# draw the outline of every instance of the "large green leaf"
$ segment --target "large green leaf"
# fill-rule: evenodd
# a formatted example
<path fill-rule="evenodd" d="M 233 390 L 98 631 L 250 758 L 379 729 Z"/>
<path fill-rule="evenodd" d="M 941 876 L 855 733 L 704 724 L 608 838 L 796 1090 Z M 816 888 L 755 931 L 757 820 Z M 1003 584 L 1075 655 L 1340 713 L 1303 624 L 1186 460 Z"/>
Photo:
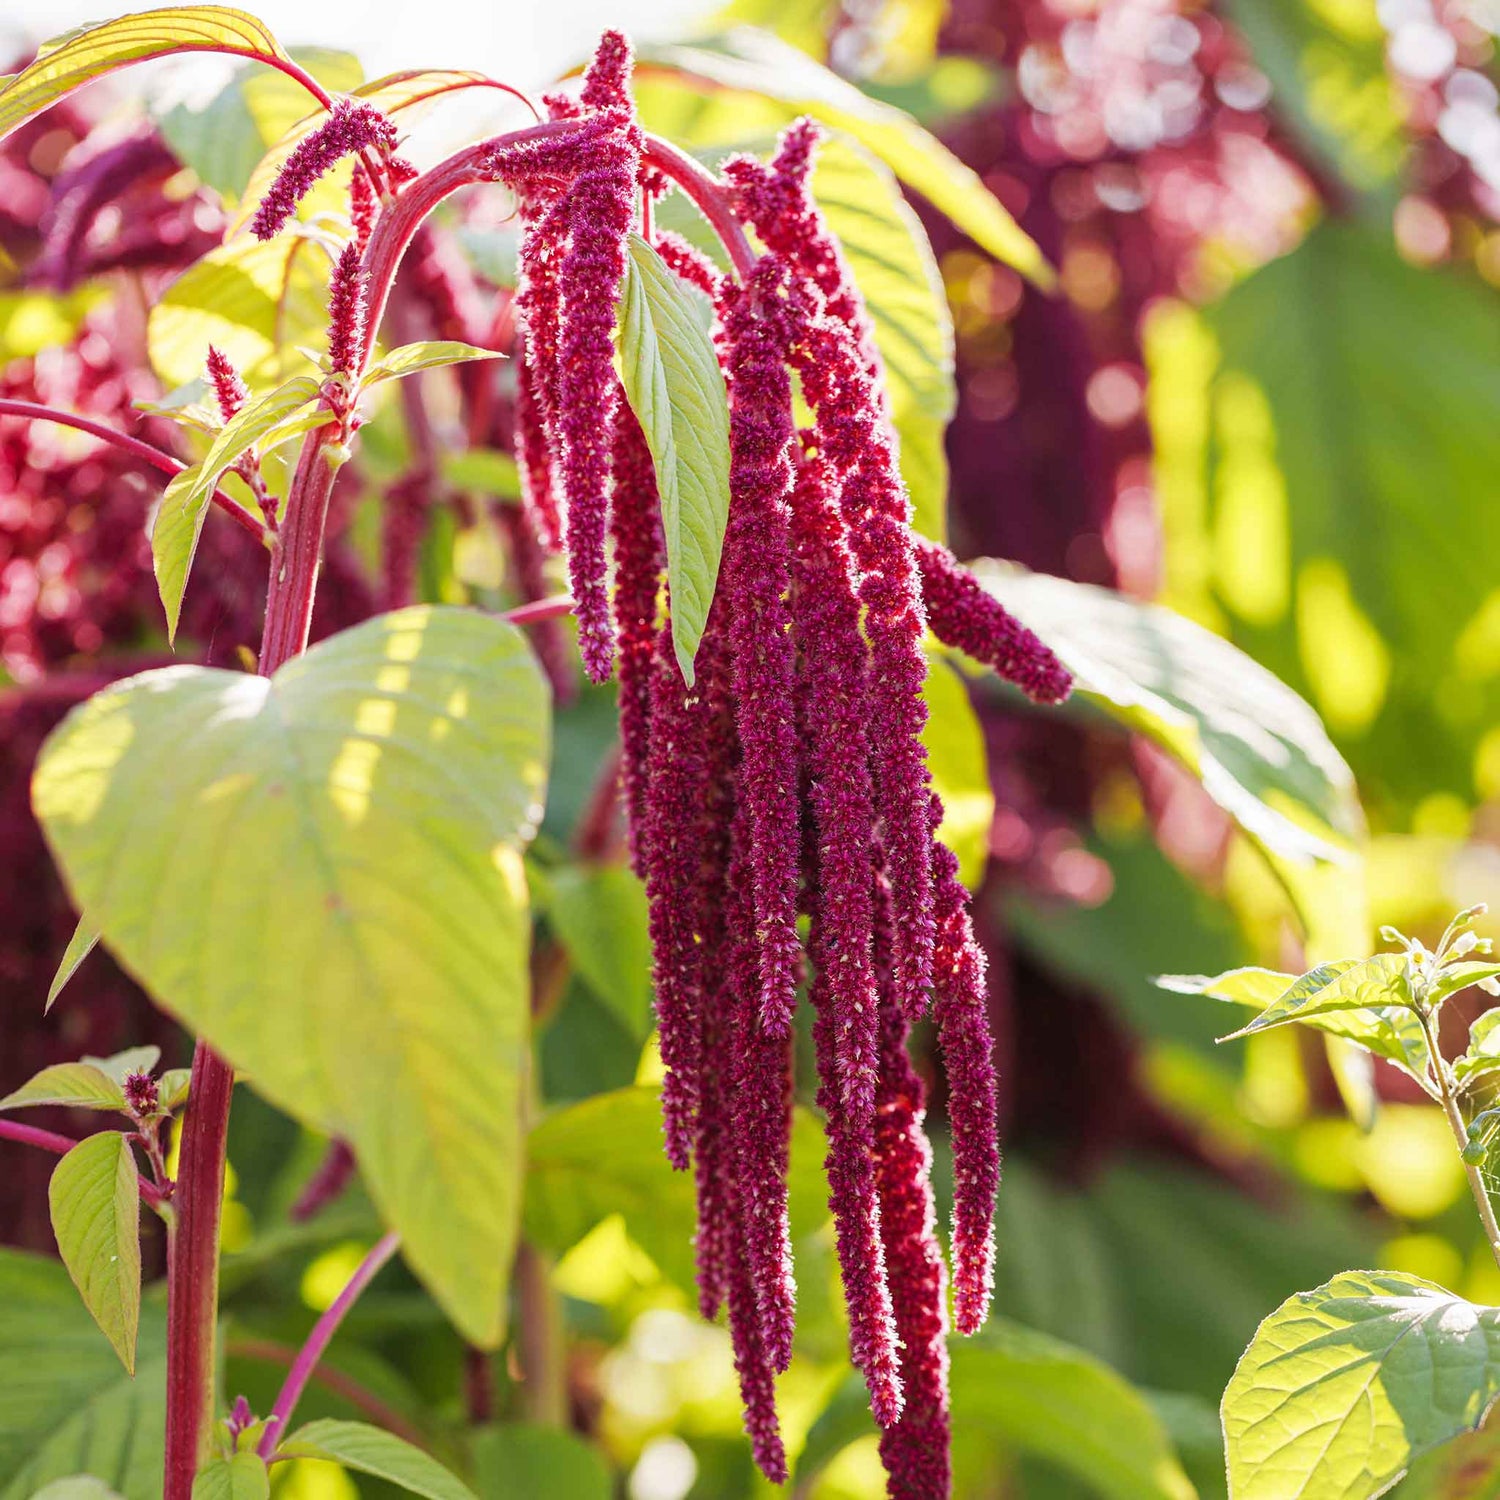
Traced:
<path fill-rule="evenodd" d="M 545 1493 L 552 1500 L 609 1500 L 613 1493 L 610 1471 L 599 1449 L 575 1433 L 533 1423 L 520 1422 L 482 1428 L 475 1436 L 472 1455 L 477 1486 L 484 1500 L 531 1500 Z"/>
<path fill-rule="evenodd" d="M 383 1479 L 427 1500 L 476 1500 L 466 1485 L 420 1449 L 384 1430 L 360 1423 L 327 1419 L 308 1423 L 278 1446 L 278 1458 L 302 1458 L 335 1462 L 347 1468 Z"/>
<path fill-rule="evenodd" d="M 289 421 L 310 428 L 325 419 L 318 405 L 319 383 L 310 376 L 298 376 L 242 408 L 217 434 L 204 459 L 175 476 L 164 491 L 154 522 L 151 536 L 154 570 L 167 621 L 169 641 L 174 639 L 186 584 L 211 498 L 223 477 L 241 457 Z"/>
<path fill-rule="evenodd" d="M 116 1349 L 127 1371 L 134 1375 L 141 1298 L 140 1201 L 138 1169 L 126 1136 L 116 1132 L 100 1132 L 80 1142 L 57 1163 L 49 1184 L 50 1216 L 59 1252 L 90 1313 Z"/>
<path fill-rule="evenodd" d="M 643 1040 L 651 1025 L 652 973 L 647 901 L 643 884 L 623 865 L 571 866 L 549 872 L 547 883 L 547 913 L 574 966 L 595 993 L 624 1024 L 634 1039 Z"/>
<path fill-rule="evenodd" d="M 203 50 L 263 59 L 288 57 L 271 34 L 256 18 L 243 12 L 218 6 L 187 6 L 145 11 L 67 33 L 42 47 L 35 61 L 0 90 L 0 139 L 28 119 L 99 76 L 132 63 L 188 51 Z"/>
<path fill-rule="evenodd" d="M 1404 954 L 1381 954 L 1363 961 L 1326 963 L 1303 975 L 1246 1026 L 1231 1035 L 1242 1036 L 1273 1027 L 1338 1012 L 1391 1009 L 1413 1010 L 1414 1004 L 1409 961 Z"/>
<path fill-rule="evenodd" d="M 608 1215 L 620 1213 L 631 1238 L 681 1287 L 693 1287 L 692 1239 L 696 1211 L 691 1174 L 673 1172 L 661 1147 L 660 1097 L 656 1089 L 638 1086 L 602 1094 L 547 1115 L 529 1133 L 524 1225 L 528 1239 L 550 1253 L 563 1254 Z M 823 1147 L 821 1127 L 810 1113 L 800 1108 L 794 1114 L 790 1180 L 790 1211 L 794 1239 L 818 1228 L 827 1218 L 826 1187 L 821 1170 Z"/>
<path fill-rule="evenodd" d="M 538 820 L 548 755 L 547 688 L 519 631 L 469 611 L 420 607 L 378 618 L 321 644 L 268 679 L 198 668 L 170 667 L 121 682 L 74 711 L 43 747 L 32 800 L 71 888 L 115 954 L 167 1008 L 214 1044 L 272 1101 L 308 1125 L 351 1142 L 376 1205 L 403 1237 L 404 1255 L 469 1338 L 492 1346 L 499 1338 L 518 1208 L 520 1082 L 526 1059 L 529 927 L 521 848 Z"/>
<path fill-rule="evenodd" d="M 148 353 L 153 367 L 168 390 L 185 385 L 202 374 L 209 344 L 217 347 L 240 371 L 252 388 L 280 382 L 307 366 L 300 349 L 323 350 L 326 346 L 328 247 L 323 241 L 291 227 L 271 241 L 237 240 L 211 251 L 178 277 L 152 307 L 147 324 Z"/>
<path fill-rule="evenodd" d="M 179 102 L 156 116 L 160 131 L 178 159 L 206 183 L 230 199 L 240 198 L 267 149 L 309 112 L 310 95 L 296 80 L 268 69 L 248 66 L 239 68 L 219 92 L 203 104 Z M 364 79 L 359 60 L 349 53 L 315 48 L 293 48 L 293 59 L 332 93 L 356 89 Z"/>
<path fill-rule="evenodd" d="M 709 331 L 694 309 L 690 294 L 646 241 L 631 233 L 617 317 L 620 366 L 625 391 L 653 457 L 667 552 L 673 641 L 677 662 L 689 686 L 694 682 L 694 659 L 714 596 L 729 508 L 729 423 L 727 391 Z"/>
<path fill-rule="evenodd" d="M 989 253 L 1046 287 L 1053 276 L 1041 252 L 973 171 L 903 111 L 873 99 L 802 52 L 766 31 L 737 27 L 697 46 L 668 45 L 643 48 L 640 54 L 644 70 L 662 66 L 704 80 L 719 88 L 768 97 L 847 132 L 886 163 L 904 183 L 926 198 Z"/>
<path fill-rule="evenodd" d="M 1152 416 L 1166 534 L 1167 601 L 1222 629 L 1316 705 L 1368 794 L 1394 803 L 1394 814 L 1438 790 L 1470 799 L 1484 787 L 1478 749 L 1500 717 L 1499 614 L 1492 559 L 1500 552 L 1500 360 L 1500 308 L 1491 289 L 1459 273 L 1411 266 L 1379 232 L 1327 221 L 1291 254 L 1264 266 L 1203 315 L 1166 305 L 1147 324 Z"/>
<path fill-rule="evenodd" d="M 1117 719 L 1163 746 L 1200 778 L 1206 791 L 1256 842 L 1273 854 L 1291 860 L 1349 860 L 1364 827 L 1352 776 L 1310 707 L 1257 663 L 1226 642 L 1166 608 L 1140 603 L 1108 590 L 982 560 L 973 567 L 986 587 L 1050 645 L 1074 676 L 1079 691 Z"/>
<path fill-rule="evenodd" d="M 1373 1500 L 1397 1482 L 1415 1455 L 1480 1424 L 1500 1389 L 1500 1309 L 1476 1306 L 1421 1278 L 1386 1271 L 1349 1271 L 1312 1291 L 1296 1294 L 1263 1321 L 1225 1390 L 1222 1408 L 1232 1500 Z"/>
<path fill-rule="evenodd" d="M 196 1475 L 192 1488 L 192 1500 L 268 1500 L 270 1492 L 269 1476 L 265 1462 L 254 1453 L 242 1451 L 229 1458 L 215 1458 Z"/>
<path fill-rule="evenodd" d="M 135 1378 L 131 1379 L 83 1306 L 64 1268 L 56 1261 L 0 1249 L 0 1500 L 30 1500 L 45 1484 L 87 1471 L 129 1500 L 161 1500 L 164 1405 L 165 1331 L 162 1305 L 150 1298 L 142 1309 L 139 1358 Z"/>
<path fill-rule="evenodd" d="M 1274 103 L 1315 157 L 1353 187 L 1362 191 L 1389 184 L 1398 171 L 1405 151 L 1404 112 L 1399 86 L 1386 65 L 1387 34 L 1374 0 L 1342 0 L 1338 3 L 1306 4 L 1298 0 L 1228 0 L 1227 12 L 1248 43 L 1250 54 L 1272 82 Z"/>

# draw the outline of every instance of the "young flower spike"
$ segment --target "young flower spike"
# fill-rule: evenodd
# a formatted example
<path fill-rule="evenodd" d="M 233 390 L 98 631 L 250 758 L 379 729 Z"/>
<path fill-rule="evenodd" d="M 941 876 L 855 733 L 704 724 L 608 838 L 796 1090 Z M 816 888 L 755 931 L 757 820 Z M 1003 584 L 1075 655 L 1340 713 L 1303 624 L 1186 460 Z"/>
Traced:
<path fill-rule="evenodd" d="M 351 375 L 361 356 L 365 329 L 366 303 L 364 273 L 358 247 L 352 242 L 345 246 L 335 266 L 330 282 L 328 351 L 331 372 L 335 375 Z"/>
<path fill-rule="evenodd" d="M 389 158 L 397 143 L 396 125 L 382 111 L 367 103 L 346 97 L 336 100 L 328 118 L 302 140 L 288 157 L 251 220 L 250 230 L 260 241 L 272 238 L 285 226 L 308 191 L 343 157 L 372 150 L 382 158 Z"/>
<path fill-rule="evenodd" d="M 227 424 L 239 412 L 249 398 L 249 391 L 243 379 L 228 358 L 215 347 L 210 345 L 206 361 L 207 380 L 212 390 L 223 421 Z"/>

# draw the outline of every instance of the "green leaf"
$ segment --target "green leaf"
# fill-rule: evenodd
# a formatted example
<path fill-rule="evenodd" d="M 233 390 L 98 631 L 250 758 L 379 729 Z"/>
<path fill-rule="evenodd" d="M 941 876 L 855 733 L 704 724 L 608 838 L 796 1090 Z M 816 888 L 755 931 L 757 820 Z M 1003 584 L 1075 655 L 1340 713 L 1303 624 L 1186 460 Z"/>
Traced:
<path fill-rule="evenodd" d="M 474 1437 L 472 1453 L 476 1482 L 484 1500 L 531 1500 L 544 1494 L 551 1500 L 610 1500 L 613 1493 L 610 1470 L 598 1448 L 572 1432 L 533 1423 L 516 1422 L 480 1429 Z"/>
<path fill-rule="evenodd" d="M 1476 1306 L 1420 1278 L 1386 1271 L 1350 1271 L 1311 1291 L 1293 1296 L 1262 1322 L 1225 1391 L 1222 1408 L 1232 1500 L 1288 1500 L 1288 1496 L 1376 1498 L 1392 1486 L 1418 1454 L 1480 1424 L 1500 1389 L 1500 1309 Z"/>
<path fill-rule="evenodd" d="M 0 90 L 0 139 L 25 121 L 96 78 L 131 63 L 188 51 L 205 50 L 255 58 L 286 58 L 286 54 L 263 24 L 244 12 L 217 6 L 188 6 L 145 11 L 70 32 L 41 48 L 35 61 Z"/>
<path fill-rule="evenodd" d="M 319 385 L 311 376 L 299 376 L 243 407 L 217 435 L 204 459 L 174 477 L 164 491 L 152 530 L 153 566 L 167 621 L 169 640 L 174 640 L 184 592 L 210 501 L 222 478 L 240 458 L 265 439 L 270 432 L 295 415 L 305 416 L 316 426 L 321 414 L 317 404 Z"/>
<path fill-rule="evenodd" d="M 66 948 L 48 992 L 44 1013 L 49 1012 L 65 986 L 98 943 L 98 934 L 85 918 L 81 918 Z"/>
<path fill-rule="evenodd" d="M 267 149 L 309 112 L 310 95 L 297 81 L 279 72 L 249 66 L 239 68 L 215 97 L 200 105 L 183 102 L 155 115 L 159 129 L 176 157 L 204 182 L 231 200 L 240 198 Z M 331 93 L 347 92 L 363 83 L 363 72 L 357 58 L 348 53 L 317 48 L 293 48 L 291 56 Z M 258 197 L 248 203 L 251 211 L 258 205 Z"/>
<path fill-rule="evenodd" d="M 1500 378 L 1493 288 L 1462 271 L 1412 266 L 1391 245 L 1388 232 L 1325 219 L 1293 253 L 1268 263 L 1200 316 L 1179 304 L 1163 304 L 1146 324 L 1156 474 L 1166 531 L 1167 599 L 1229 635 L 1316 706 L 1362 783 L 1381 792 L 1391 826 L 1405 826 L 1408 808 L 1439 791 L 1472 802 L 1480 788 L 1478 750 L 1500 717 L 1493 559 L 1500 551 L 1500 506 L 1495 505 L 1494 476 L 1500 469 Z M 1442 392 L 1441 419 L 1415 392 Z"/>
<path fill-rule="evenodd" d="M 923 196 L 989 253 L 1045 288 L 1055 279 L 1041 252 L 973 171 L 904 112 L 873 99 L 792 46 L 769 33 L 748 28 L 736 28 L 698 46 L 671 45 L 641 48 L 644 68 L 667 67 L 725 89 L 769 97 L 847 132 L 888 165 L 905 184 Z"/>
<path fill-rule="evenodd" d="M 540 1249 L 561 1256 L 610 1214 L 622 1214 L 629 1235 L 676 1284 L 690 1291 L 694 1284 L 692 1237 L 696 1217 L 691 1176 L 671 1170 L 661 1146 L 660 1098 L 657 1089 L 637 1086 L 599 1095 L 546 1115 L 529 1133 L 525 1212 L 525 1235 Z M 827 1220 L 826 1188 L 821 1169 L 823 1147 L 821 1127 L 809 1112 L 799 1107 L 794 1114 L 790 1180 L 790 1211 L 794 1239 L 820 1227 Z"/>
<path fill-rule="evenodd" d="M 1455 1080 L 1463 1086 L 1500 1070 L 1500 1008 L 1484 1011 L 1471 1023 L 1468 1046 L 1464 1054 L 1455 1060 L 1452 1065 Z"/>
<path fill-rule="evenodd" d="M 361 383 L 364 388 L 419 371 L 471 361 L 505 358 L 501 352 L 482 348 L 458 341 L 420 341 L 398 347 L 370 365 Z"/>
<path fill-rule="evenodd" d="M 450 1472 L 417 1447 L 381 1429 L 359 1423 L 333 1420 L 321 1420 L 305 1425 L 278 1447 L 277 1458 L 303 1458 L 336 1462 L 350 1469 L 384 1479 L 428 1500 L 476 1500 L 472 1492 Z"/>
<path fill-rule="evenodd" d="M 547 912 L 576 970 L 636 1039 L 643 1041 L 651 1025 L 652 973 L 647 901 L 643 884 L 623 865 L 587 866 L 577 864 L 548 873 Z"/>
<path fill-rule="evenodd" d="M 139 1172 L 126 1136 L 115 1132 L 103 1132 L 84 1139 L 60 1160 L 49 1183 L 50 1216 L 59 1252 L 90 1313 L 117 1351 L 127 1371 L 134 1375 L 141 1295 Z"/>
<path fill-rule="evenodd" d="M 1429 1093 L 1433 1089 L 1426 1072 L 1429 1054 L 1421 1024 L 1409 1003 L 1410 990 L 1404 977 L 1405 956 L 1387 954 L 1368 960 L 1343 960 L 1321 965 L 1301 977 L 1283 976 L 1262 970 L 1238 970 L 1212 978 L 1186 975 L 1163 976 L 1156 981 L 1163 989 L 1262 1007 L 1262 1014 L 1246 1028 L 1219 1039 L 1224 1040 L 1295 1021 L 1356 1044 L 1408 1072 Z M 1286 988 L 1267 1000 L 1275 981 L 1287 978 Z"/>
<path fill-rule="evenodd" d="M 1140 603 L 1103 589 L 983 560 L 972 567 L 987 589 L 1048 643 L 1074 675 L 1079 691 L 1127 726 L 1160 744 L 1200 779 L 1205 789 L 1265 851 L 1287 859 L 1349 861 L 1364 829 L 1353 778 L 1312 709 L 1270 673 L 1228 643 L 1164 607 Z"/>
<path fill-rule="evenodd" d="M 160 1061 L 161 1053 L 159 1048 L 153 1045 L 129 1048 L 105 1058 L 86 1055 L 81 1061 L 95 1067 L 107 1077 L 123 1087 L 125 1079 L 133 1073 L 151 1072 Z"/>
<path fill-rule="evenodd" d="M 32 1495 L 32 1500 L 121 1500 L 116 1491 L 99 1479 L 86 1475 L 76 1475 L 53 1481 Z"/>
<path fill-rule="evenodd" d="M 65 876 L 116 956 L 162 1004 L 226 1056 L 276 1105 L 310 1127 L 351 1142 L 377 1209 L 402 1235 L 405 1257 L 469 1339 L 492 1347 L 499 1339 L 518 1208 L 520 1087 L 527 1057 L 529 921 L 521 849 L 539 819 L 548 755 L 547 687 L 519 630 L 465 610 L 417 607 L 373 620 L 322 643 L 269 678 L 184 666 L 145 673 L 99 693 L 65 719 L 41 752 L 32 800 Z"/>
<path fill-rule="evenodd" d="M 81 1465 L 128 1500 L 161 1500 L 165 1354 L 164 1303 L 148 1298 L 142 1310 L 139 1359 L 134 1380 L 125 1374 L 114 1351 L 101 1338 L 62 1265 L 55 1260 L 0 1249 L 0 1496 L 0 1500 L 31 1500 L 45 1483 L 78 1475 Z"/>
<path fill-rule="evenodd" d="M 943 801 L 943 820 L 937 835 L 959 858 L 960 878 L 970 889 L 976 888 L 983 876 L 988 857 L 990 832 L 995 808 L 983 731 L 963 680 L 947 663 L 938 660 L 930 662 L 923 692 L 929 715 L 922 735 L 934 786 Z"/>
<path fill-rule="evenodd" d="M 0 1109 L 42 1106 L 57 1106 L 106 1111 L 125 1111 L 126 1104 L 120 1084 L 95 1066 L 83 1061 L 50 1066 L 0 1101 Z"/>
<path fill-rule="evenodd" d="M 628 237 L 626 270 L 618 311 L 619 356 L 625 393 L 641 427 L 654 462 L 667 552 L 673 643 L 680 670 L 690 686 L 694 680 L 694 658 L 714 597 L 729 507 L 729 418 L 727 393 L 710 334 L 695 311 L 688 292 L 647 242 L 633 233 Z"/>
<path fill-rule="evenodd" d="M 186 1067 L 165 1071 L 158 1080 L 159 1106 L 163 1112 L 174 1112 L 188 1101 L 191 1076 L 191 1070 Z"/>
<path fill-rule="evenodd" d="M 1382 954 L 1363 961 L 1323 964 L 1298 978 L 1289 989 L 1246 1026 L 1227 1035 L 1223 1040 L 1249 1035 L 1259 1031 L 1336 1012 L 1366 1010 L 1380 1012 L 1389 1009 L 1415 1010 L 1415 1000 L 1411 985 L 1409 959 L 1403 954 Z"/>
<path fill-rule="evenodd" d="M 327 244 L 310 232 L 291 226 L 271 241 L 237 240 L 220 246 L 193 264 L 167 288 L 148 315 L 147 342 L 150 360 L 164 386 L 175 389 L 202 374 L 208 346 L 213 344 L 236 366 L 252 389 L 282 382 L 306 364 L 303 346 L 321 352 L 326 349 L 327 283 L 331 258 Z"/>
<path fill-rule="evenodd" d="M 1277 107 L 1287 112 L 1296 138 L 1310 146 L 1315 157 L 1356 189 L 1366 190 L 1388 184 L 1398 171 L 1405 153 L 1404 114 L 1399 85 L 1386 66 L 1387 34 L 1373 0 L 1349 0 L 1337 5 L 1307 5 L 1295 0 L 1229 0 L 1227 13 L 1249 44 L 1249 54 L 1270 79 Z"/>
<path fill-rule="evenodd" d="M 1427 991 L 1427 1000 L 1430 1005 L 1437 1006 L 1455 993 L 1486 980 L 1500 978 L 1500 963 L 1467 960 L 1445 964 Z"/>
<path fill-rule="evenodd" d="M 215 1458 L 196 1475 L 192 1488 L 192 1500 L 268 1500 L 270 1493 L 269 1475 L 266 1463 L 254 1453 L 240 1452 L 229 1458 Z"/>

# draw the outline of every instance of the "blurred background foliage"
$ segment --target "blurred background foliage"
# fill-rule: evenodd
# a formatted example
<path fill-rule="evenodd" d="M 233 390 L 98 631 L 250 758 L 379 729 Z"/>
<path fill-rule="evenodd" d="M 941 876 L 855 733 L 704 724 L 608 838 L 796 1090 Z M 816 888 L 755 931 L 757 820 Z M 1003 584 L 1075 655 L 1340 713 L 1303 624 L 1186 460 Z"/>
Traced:
<path fill-rule="evenodd" d="M 935 131 L 1018 219 L 1057 270 L 1057 291 L 1041 292 L 914 196 L 847 133 L 825 151 L 817 189 L 875 315 L 919 524 L 955 548 L 1165 604 L 1246 652 L 1314 705 L 1359 788 L 1313 819 L 1275 715 L 1235 659 L 1207 656 L 1161 700 L 1101 714 L 1108 692 L 1053 718 L 935 661 L 929 743 L 990 959 L 1007 1161 L 999 1218 L 998 1318 L 953 1354 L 959 1495 L 966 1500 L 1183 1500 L 1224 1494 L 1217 1398 L 1256 1323 L 1286 1296 L 1351 1265 L 1410 1270 L 1481 1302 L 1500 1294 L 1438 1112 L 1379 1062 L 1371 1079 L 1293 1028 L 1216 1049 L 1230 1012 L 1151 987 L 1152 974 L 1357 956 L 1384 921 L 1432 937 L 1455 908 L 1500 897 L 1500 126 L 1493 7 L 1464 0 L 731 0 L 690 47 L 646 49 L 640 91 L 646 123 L 706 155 L 763 143 L 813 97 L 795 66 L 798 52 Z M 386 1273 L 349 1320 L 305 1413 L 377 1419 L 469 1472 L 483 1498 L 734 1500 L 767 1492 L 743 1444 L 727 1336 L 692 1311 L 690 1188 L 659 1152 L 644 896 L 624 867 L 611 780 L 613 694 L 577 683 L 560 633 L 537 634 L 561 701 L 551 798 L 534 858 L 538 1116 L 529 1154 L 521 1293 L 554 1326 L 555 1368 L 469 1353 L 400 1268 Z M 205 330 L 251 374 L 280 379 L 318 339 L 333 196 L 315 196 L 292 239 L 216 247 L 259 160 L 302 110 L 286 79 L 242 70 L 206 102 L 137 102 L 96 91 L 53 109 L 0 151 L 0 392 L 135 423 L 138 403 L 192 401 Z M 141 520 L 155 491 L 133 466 L 70 432 L 0 423 L 0 825 L 0 1092 L 58 1058 L 156 1039 L 175 1062 L 184 1042 L 101 953 L 46 1023 L 40 1005 L 73 921 L 27 809 L 28 770 L 41 737 L 81 695 L 166 654 Z M 470 371 L 409 382 L 379 407 L 340 486 L 317 633 L 413 597 L 503 605 L 556 587 L 515 506 L 505 389 Z M 297 1204 L 326 1149 L 243 1089 L 234 1108 L 225 1274 L 224 1390 L 266 1410 L 292 1351 L 378 1231 L 357 1183 L 311 1218 Z M 37 1379 L 41 1361 L 88 1414 L 84 1430 L 0 1410 L 0 1500 L 158 1428 L 159 1367 L 126 1384 L 56 1268 L 6 1253 L 0 1282 L 46 1299 L 40 1313 L 0 1294 L 0 1383 Z M 846 1358 L 815 1120 L 806 1117 L 792 1162 L 800 1294 L 798 1355 L 780 1390 L 802 1500 L 864 1500 L 882 1491 L 873 1430 Z M 461 337 L 505 347 L 514 252 L 503 204 L 479 197 L 418 240 L 392 306 L 393 337 Z M 1271 768 L 1251 800 L 1336 845 L 1332 862 L 1268 861 L 1170 749 L 1183 702 L 1232 750 Z M 256 637 L 264 570 L 240 535 L 212 521 L 188 592 L 181 634 L 201 658 L 231 664 Z M 0 1235 L 19 1250 L 48 1251 L 44 1163 L 8 1152 L 0 1181 Z M 280 1500 L 333 1500 L 388 1490 L 301 1462 L 277 1473 Z M 347 51 L 298 54 L 332 88 L 364 77 Z M 1457 1492 L 1431 1463 L 1399 1490 L 1409 1500 Z M 412 149 L 430 161 L 457 127 L 439 114 Z M 1477 1441 L 1467 1460 L 1500 1474 L 1496 1444 Z M 1449 1007 L 1456 1027 L 1482 1008 L 1472 990 Z M 181 450 L 182 432 L 151 415 L 150 435 Z M 668 65 L 718 78 L 705 92 Z"/>

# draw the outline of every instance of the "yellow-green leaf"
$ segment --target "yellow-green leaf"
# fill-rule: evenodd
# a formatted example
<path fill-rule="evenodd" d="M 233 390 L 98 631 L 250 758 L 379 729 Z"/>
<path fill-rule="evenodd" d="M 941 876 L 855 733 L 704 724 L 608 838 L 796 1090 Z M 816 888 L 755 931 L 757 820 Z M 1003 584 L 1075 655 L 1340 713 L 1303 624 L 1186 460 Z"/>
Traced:
<path fill-rule="evenodd" d="M 0 139 L 33 116 L 98 77 L 128 64 L 188 51 L 211 51 L 253 58 L 287 60 L 287 56 L 265 25 L 243 11 L 216 6 L 187 6 L 144 11 L 68 33 L 41 48 L 35 61 L 0 90 Z"/>
<path fill-rule="evenodd" d="M 120 1085 L 97 1066 L 86 1062 L 74 1062 L 49 1066 L 0 1101 L 0 1109 L 30 1107 L 57 1106 L 106 1111 L 122 1111 L 127 1107 Z"/>
<path fill-rule="evenodd" d="M 279 1458 L 302 1458 L 335 1462 L 346 1468 L 382 1479 L 426 1500 L 477 1500 L 472 1491 L 429 1455 L 390 1432 L 361 1423 L 326 1419 L 306 1424 L 278 1447 Z"/>
<path fill-rule="evenodd" d="M 1393 1486 L 1416 1455 L 1480 1424 L 1500 1390 L 1500 1309 L 1471 1304 L 1428 1281 L 1391 1271 L 1350 1271 L 1311 1291 L 1295 1294 L 1262 1322 L 1226 1388 L 1222 1408 L 1231 1500 L 1373 1500 Z"/>
<path fill-rule="evenodd" d="M 501 352 L 482 348 L 458 341 L 420 341 L 398 347 L 370 365 L 362 380 L 362 386 L 366 388 L 384 381 L 404 376 L 418 371 L 470 361 L 505 358 Z"/>
<path fill-rule="evenodd" d="M 934 785 L 943 802 L 943 820 L 937 835 L 959 859 L 960 879 L 972 890 L 984 875 L 995 805 L 983 732 L 965 686 L 958 673 L 942 660 L 930 661 L 924 691 L 929 716 L 922 736 Z"/>
<path fill-rule="evenodd" d="M 169 640 L 175 640 L 182 599 L 210 500 L 221 479 L 241 457 L 294 417 L 316 426 L 319 384 L 311 376 L 299 376 L 247 405 L 219 432 L 204 459 L 175 476 L 164 491 L 152 530 L 153 566 L 167 622 Z"/>
<path fill-rule="evenodd" d="M 1050 286 L 1055 278 L 1042 253 L 974 172 L 902 110 L 876 100 L 774 35 L 751 28 L 736 28 L 700 45 L 645 47 L 640 52 L 645 67 L 666 67 L 725 89 L 767 96 L 847 132 L 886 163 L 902 181 L 926 198 L 990 254 L 1011 265 L 1039 285 Z"/>
<path fill-rule="evenodd" d="M 56 1165 L 48 1188 L 52 1224 L 60 1254 L 89 1311 L 119 1355 L 127 1371 L 134 1373 L 141 1290 L 138 1169 L 125 1135 L 103 1131 L 80 1142 Z"/>
<path fill-rule="evenodd" d="M 519 1204 L 521 1104 L 529 1019 L 529 919 L 521 849 L 538 823 L 550 749 L 547 686 L 520 631 L 504 622 L 464 610 L 420 607 L 375 619 L 320 644 L 268 679 L 183 665 L 146 673 L 102 691 L 69 715 L 43 746 L 32 801 L 67 881 L 114 954 L 167 1009 L 208 1040 L 264 1095 L 307 1126 L 351 1142 L 377 1210 L 401 1234 L 406 1258 L 470 1341 L 493 1347 L 501 1337 Z"/>
<path fill-rule="evenodd" d="M 74 933 L 70 939 L 48 992 L 44 1012 L 49 1012 L 69 980 L 97 945 L 98 935 L 85 918 L 80 918 Z"/>
<path fill-rule="evenodd" d="M 215 1457 L 195 1477 L 191 1492 L 192 1500 L 268 1500 L 270 1492 L 269 1475 L 266 1463 L 253 1452 L 240 1452 L 228 1458 Z"/>
<path fill-rule="evenodd" d="M 626 395 L 643 431 L 654 462 L 667 552 L 673 645 L 680 670 L 689 686 L 694 682 L 694 658 L 714 598 L 729 507 L 729 420 L 727 391 L 709 331 L 694 310 L 689 294 L 645 239 L 631 233 L 618 314 L 620 366 Z"/>

